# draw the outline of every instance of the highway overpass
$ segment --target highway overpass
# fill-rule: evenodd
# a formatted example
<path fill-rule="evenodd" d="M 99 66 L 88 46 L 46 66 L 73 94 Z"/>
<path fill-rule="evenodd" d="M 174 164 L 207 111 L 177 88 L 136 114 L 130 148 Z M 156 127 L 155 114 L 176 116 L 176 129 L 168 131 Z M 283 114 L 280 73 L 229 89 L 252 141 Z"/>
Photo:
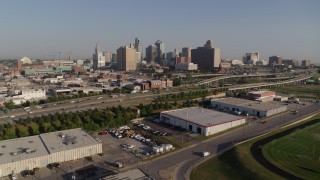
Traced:
<path fill-rule="evenodd" d="M 204 85 L 202 84 L 208 85 L 212 83 L 214 83 L 218 81 L 229 79 L 236 78 L 252 78 L 259 77 L 263 78 L 261 77 L 268 78 L 274 78 L 275 74 L 257 74 L 253 75 L 230 75 L 226 76 L 216 77 L 201 81 L 196 84 L 200 85 Z"/>

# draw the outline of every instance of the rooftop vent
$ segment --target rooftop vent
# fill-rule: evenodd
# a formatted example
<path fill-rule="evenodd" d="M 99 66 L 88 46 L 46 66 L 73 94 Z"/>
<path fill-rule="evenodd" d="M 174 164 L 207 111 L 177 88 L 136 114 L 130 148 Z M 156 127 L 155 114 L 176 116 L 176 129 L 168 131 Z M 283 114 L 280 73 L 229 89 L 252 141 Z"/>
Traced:
<path fill-rule="evenodd" d="M 0 147 L 5 148 L 6 148 L 6 145 L 3 145 Z"/>
<path fill-rule="evenodd" d="M 75 135 L 74 137 L 66 136 L 64 139 L 63 143 L 66 145 L 70 145 L 78 143 L 77 142 L 77 138 Z"/>
<path fill-rule="evenodd" d="M 29 141 L 30 144 L 31 142 L 31 144 L 35 141 Z"/>
<path fill-rule="evenodd" d="M 28 148 L 27 149 L 26 147 L 25 152 L 29 154 L 32 153 L 32 150 Z"/>
<path fill-rule="evenodd" d="M 11 155 L 14 156 L 18 155 L 18 153 L 16 152 L 11 152 Z"/>

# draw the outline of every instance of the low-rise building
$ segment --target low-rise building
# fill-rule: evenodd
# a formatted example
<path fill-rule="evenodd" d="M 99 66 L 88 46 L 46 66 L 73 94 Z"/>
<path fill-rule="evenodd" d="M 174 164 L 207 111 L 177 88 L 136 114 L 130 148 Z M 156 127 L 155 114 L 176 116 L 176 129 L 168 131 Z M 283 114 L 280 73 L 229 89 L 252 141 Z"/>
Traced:
<path fill-rule="evenodd" d="M 198 65 L 197 64 L 189 63 L 178 63 L 176 64 L 175 65 L 175 70 L 188 71 L 196 70 L 198 69 Z"/>
<path fill-rule="evenodd" d="M 253 91 L 248 93 L 248 98 L 252 100 L 263 101 L 265 100 L 263 99 L 271 99 L 271 102 L 275 96 L 275 92 L 271 91 Z"/>
<path fill-rule="evenodd" d="M 22 89 L 24 90 L 19 90 L 19 93 L 16 93 L 19 95 L 9 96 L 11 97 L 6 97 L 5 100 L 6 102 L 11 101 L 15 104 L 18 105 L 23 103 L 27 101 L 35 101 L 48 98 L 47 97 L 46 94 L 46 90 L 44 89 Z"/>
<path fill-rule="evenodd" d="M 162 88 L 162 81 L 160 80 L 153 80 L 149 82 L 150 84 L 150 89 L 158 89 Z"/>
<path fill-rule="evenodd" d="M 141 90 L 149 90 L 150 88 L 150 83 L 146 82 L 140 82 L 142 83 L 137 83 L 135 84 L 139 85 Z"/>
<path fill-rule="evenodd" d="M 46 99 L 46 90 L 44 89 L 25 89 L 21 91 L 21 97 L 22 97 L 26 100 L 33 100 Z"/>
<path fill-rule="evenodd" d="M 30 170 L 37 168 L 46 167 L 48 164 L 67 161 L 74 160 L 97 154 L 102 152 L 102 144 L 103 143 L 99 142 L 84 131 L 79 128 L 77 129 L 73 129 L 61 131 L 46 133 L 34 136 L 27 137 L 8 140 L 0 141 L 0 177 L 8 176 L 13 173 L 19 173 L 24 170 Z"/>
<path fill-rule="evenodd" d="M 215 99 L 211 101 L 211 106 L 216 109 L 228 112 L 246 115 L 261 117 L 266 117 L 277 114 L 283 112 L 287 110 L 287 106 L 280 104 L 279 104 L 272 102 L 261 102 L 244 99 L 230 97 L 226 97 L 228 98 Z"/>
<path fill-rule="evenodd" d="M 160 113 L 160 121 L 171 125 L 176 126 L 189 131 L 201 134 L 207 136 L 238 126 L 245 123 L 245 117 L 237 116 L 226 113 L 199 107 L 191 107 L 193 108 L 188 108 L 166 111 Z"/>

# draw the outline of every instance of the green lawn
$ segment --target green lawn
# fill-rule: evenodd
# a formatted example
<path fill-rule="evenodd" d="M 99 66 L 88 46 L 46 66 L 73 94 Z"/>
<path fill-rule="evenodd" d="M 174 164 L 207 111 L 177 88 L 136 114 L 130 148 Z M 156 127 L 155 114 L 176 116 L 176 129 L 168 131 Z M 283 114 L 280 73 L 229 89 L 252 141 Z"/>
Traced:
<path fill-rule="evenodd" d="M 250 149 L 252 142 L 248 142 L 235 147 L 216 158 L 213 158 L 202 164 L 191 172 L 190 179 L 193 180 L 204 180 L 202 179 L 209 180 L 245 180 L 252 179 L 267 180 L 271 179 L 276 180 L 281 178 L 267 169 L 266 169 L 261 165 L 251 156 Z"/>
<path fill-rule="evenodd" d="M 297 97 L 304 98 L 320 98 L 320 85 L 299 85 L 295 86 L 288 86 L 271 89 L 277 92 L 284 93 L 284 94 L 293 95 Z"/>
<path fill-rule="evenodd" d="M 237 146 L 217 157 L 209 160 L 192 170 L 190 177 L 191 180 L 200 180 L 204 179 L 209 180 L 213 180 L 238 179 L 242 180 L 252 179 L 267 180 L 271 179 L 273 180 L 284 179 L 265 168 L 258 162 L 253 158 L 250 152 L 250 148 L 254 142 L 295 126 L 297 126 L 306 122 L 320 118 L 320 113 L 310 119 L 287 128 L 281 129 L 269 134 L 244 143 Z M 285 158 L 290 159 L 297 163 L 300 163 L 303 169 L 297 169 L 293 171 L 301 171 L 297 173 L 309 172 L 311 168 L 310 164 L 314 163 L 319 158 L 320 152 L 320 133 L 319 135 L 320 128 L 319 124 L 313 127 L 317 134 L 313 133 L 312 137 L 316 140 L 309 140 L 309 141 L 301 139 L 300 144 L 293 141 L 296 146 L 289 147 L 285 145 L 281 148 L 284 150 L 287 149 L 291 149 L 292 151 L 291 153 L 283 154 L 284 151 L 279 151 L 275 150 L 276 154 L 285 156 Z M 314 159 L 309 159 L 312 158 L 298 151 L 297 148 L 299 145 L 299 148 L 305 150 L 304 152 L 313 154 L 313 145 L 316 141 L 317 138 L 316 148 L 315 146 L 315 152 L 317 151 L 314 156 L 319 156 Z M 292 140 L 293 138 L 298 139 L 298 135 L 288 135 L 292 138 L 283 137 Z M 292 153 L 293 152 L 297 153 L 296 154 L 299 159 L 293 159 Z M 273 143 L 281 147 L 280 139 Z M 320 165 L 319 163 L 317 172 L 320 172 Z M 282 161 L 281 160 L 279 163 L 289 164 Z M 299 132 L 295 132 L 302 135 L 303 131 Z M 308 164 L 303 165 L 304 161 Z M 305 138 L 308 136 L 301 136 Z M 312 130 L 308 129 L 307 132 Z M 273 146 L 274 149 L 277 146 Z M 316 168 L 313 165 L 312 168 Z M 320 180 L 320 177 L 316 178 Z M 311 146 L 311 152 L 310 149 L 310 144 Z M 305 144 L 301 144 L 302 142 Z M 310 177 L 311 180 L 311 176 L 307 176 Z"/>
<path fill-rule="evenodd" d="M 281 138 L 267 144 L 263 148 L 263 153 L 266 158 L 275 165 L 280 168 L 296 176 L 300 177 L 304 179 L 320 179 L 320 123 L 316 124 L 303 129 L 290 134 L 290 135 Z"/>

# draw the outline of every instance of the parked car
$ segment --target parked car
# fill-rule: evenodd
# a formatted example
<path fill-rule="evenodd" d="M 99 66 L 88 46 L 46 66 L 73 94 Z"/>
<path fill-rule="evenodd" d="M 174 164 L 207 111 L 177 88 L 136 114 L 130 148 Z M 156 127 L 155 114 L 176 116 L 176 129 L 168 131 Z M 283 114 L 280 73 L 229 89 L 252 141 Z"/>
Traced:
<path fill-rule="evenodd" d="M 119 162 L 114 162 L 113 164 L 114 166 L 119 168 L 123 167 L 123 164 Z"/>
<path fill-rule="evenodd" d="M 86 158 L 85 156 L 85 159 L 91 162 L 93 161 L 93 158 L 91 156 L 87 156 Z"/>
<path fill-rule="evenodd" d="M 107 135 L 109 133 L 106 131 L 102 131 L 97 134 L 99 135 Z"/>
<path fill-rule="evenodd" d="M 16 174 L 14 173 L 11 174 L 11 179 L 13 180 L 17 180 Z"/>

